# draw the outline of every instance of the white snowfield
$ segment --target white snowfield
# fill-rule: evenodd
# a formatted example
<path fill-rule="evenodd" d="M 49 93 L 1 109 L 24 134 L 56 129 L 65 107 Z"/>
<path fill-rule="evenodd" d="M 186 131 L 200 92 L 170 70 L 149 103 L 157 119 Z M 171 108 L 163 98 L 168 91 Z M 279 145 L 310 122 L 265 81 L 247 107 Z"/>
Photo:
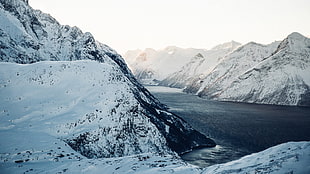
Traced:
<path fill-rule="evenodd" d="M 90 60 L 76 61 L 42 62 L 24 65 L 12 63 L 0 63 L 0 169 L 1 173 L 141 173 L 256 173 L 305 173 L 310 172 L 310 142 L 287 143 L 269 149 L 260 153 L 254 154 L 233 162 L 217 165 L 202 169 L 184 162 L 175 154 L 171 153 L 166 149 L 165 140 L 155 127 L 146 118 L 139 115 L 125 116 L 128 108 L 139 105 L 132 95 L 126 77 L 111 65 Z M 128 152 L 123 152 L 124 157 L 98 158 L 89 159 L 74 150 L 66 143 L 66 139 L 70 139 L 84 132 L 90 132 L 96 138 L 96 133 L 98 140 L 89 145 L 93 148 L 101 152 L 105 150 L 109 152 L 115 150 L 114 144 L 128 146 Z M 112 137 L 122 136 L 121 131 L 131 117 L 134 125 L 144 126 L 134 134 L 140 134 L 139 139 L 134 139 L 141 149 L 141 153 L 131 152 L 134 147 L 129 147 L 132 143 L 121 142 Z M 124 113 L 124 120 L 118 116 Z M 117 82 L 109 78 L 118 78 Z M 127 141 L 133 141 L 129 135 Z M 119 103 L 119 99 L 124 102 Z"/>

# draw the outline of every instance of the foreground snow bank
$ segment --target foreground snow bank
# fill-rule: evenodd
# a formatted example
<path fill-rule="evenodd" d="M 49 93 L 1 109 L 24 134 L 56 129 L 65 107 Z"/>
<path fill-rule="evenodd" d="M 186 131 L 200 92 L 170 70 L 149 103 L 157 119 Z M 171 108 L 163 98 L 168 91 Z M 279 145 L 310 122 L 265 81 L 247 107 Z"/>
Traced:
<path fill-rule="evenodd" d="M 262 173 L 283 174 L 286 173 L 297 174 L 295 173 L 304 174 L 310 173 L 310 142 L 290 142 L 275 146 L 261 152 L 246 156 L 238 160 L 230 162 L 224 164 L 214 165 L 205 169 L 203 173 L 205 174 L 224 173 L 226 174 L 243 173 L 251 174 Z"/>
<path fill-rule="evenodd" d="M 151 174 L 156 173 L 198 173 L 202 172 L 199 168 L 185 163 L 178 157 L 174 155 L 160 155 L 153 153 L 145 153 L 123 157 L 107 158 L 89 159 L 83 156 L 72 149 L 64 142 L 48 134 L 34 131 L 33 132 L 18 130 L 2 130 L 0 133 L 0 137 L 6 141 L 0 141 L 0 173 L 15 174 L 28 173 L 49 173 L 53 174 L 58 173 L 70 173 L 75 174 L 79 173 L 92 174 L 103 174 L 122 173 L 126 174 L 135 173 L 147 173 Z"/>
<path fill-rule="evenodd" d="M 88 159 L 73 150 L 64 142 L 54 137 L 44 133 L 21 131 L 1 131 L 0 136 L 7 139 L 0 142 L 0 169 L 1 173 L 84 173 L 98 174 L 105 173 L 143 173 L 154 174 L 158 173 L 193 174 L 224 174 L 245 173 L 249 174 L 253 173 L 284 174 L 284 173 L 305 174 L 310 173 L 310 142 L 290 142 L 273 147 L 261 152 L 246 156 L 238 160 L 222 164 L 215 165 L 204 169 L 200 169 L 196 166 L 190 165 L 184 162 L 178 157 L 171 155 L 160 155 L 152 153 L 145 153 L 137 155 L 115 158 Z"/>

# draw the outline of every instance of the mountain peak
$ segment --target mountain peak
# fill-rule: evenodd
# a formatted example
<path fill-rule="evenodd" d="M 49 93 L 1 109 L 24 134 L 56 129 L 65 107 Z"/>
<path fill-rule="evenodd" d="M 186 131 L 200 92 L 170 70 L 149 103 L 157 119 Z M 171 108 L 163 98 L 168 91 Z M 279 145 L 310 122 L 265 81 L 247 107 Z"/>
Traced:
<path fill-rule="evenodd" d="M 237 42 L 232 40 L 233 41 L 223 43 L 223 44 L 218 45 L 212 48 L 212 50 L 216 50 L 229 49 L 234 49 L 241 45 L 241 44 Z"/>
<path fill-rule="evenodd" d="M 290 36 L 289 34 L 287 38 L 294 39 L 300 39 L 307 38 L 301 34 L 297 32 L 294 32 L 290 34 Z"/>
<path fill-rule="evenodd" d="M 180 48 L 176 46 L 167 46 L 167 47 L 163 49 L 167 52 L 169 53 L 167 54 L 172 54 L 170 53 L 174 52 Z"/>
<path fill-rule="evenodd" d="M 310 43 L 310 39 L 297 32 L 294 32 L 287 36 L 287 38 L 282 41 L 279 45 L 276 51 L 274 52 L 276 53 L 283 49 L 288 49 L 298 51 L 304 50 L 305 51 L 309 49 Z"/>

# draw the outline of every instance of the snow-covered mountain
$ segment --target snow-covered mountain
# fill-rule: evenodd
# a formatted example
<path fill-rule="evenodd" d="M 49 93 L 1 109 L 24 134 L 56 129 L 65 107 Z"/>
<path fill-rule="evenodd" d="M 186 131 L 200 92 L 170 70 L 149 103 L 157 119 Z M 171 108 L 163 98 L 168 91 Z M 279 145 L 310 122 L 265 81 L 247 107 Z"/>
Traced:
<path fill-rule="evenodd" d="M 281 42 L 277 42 L 267 45 L 262 45 L 254 43 L 246 44 L 227 56 L 208 74 L 202 77 L 195 78 L 188 87 L 184 91 L 198 94 L 200 96 L 218 100 L 268 104 L 287 105 L 301 105 L 310 106 L 310 78 L 310 39 L 305 37 L 298 33 L 293 33 Z"/>
<path fill-rule="evenodd" d="M 125 53 L 124 57 L 129 66 L 138 80 L 146 84 L 157 84 L 157 82 L 163 80 L 171 74 L 177 71 L 185 64 L 190 61 L 190 59 L 199 53 L 204 55 L 207 50 L 201 49 L 195 49 L 191 48 L 185 49 L 173 46 L 170 46 L 160 50 L 156 50 L 149 48 L 143 50 L 132 50 Z"/>
<path fill-rule="evenodd" d="M 180 68 L 184 63 L 188 61 L 190 57 L 191 57 L 199 52 L 203 52 L 205 50 L 193 49 L 190 48 L 188 49 L 179 48 L 174 46 L 170 46 L 160 50 L 156 50 L 149 48 L 143 50 L 135 50 L 129 51 L 124 54 L 124 57 L 129 66 L 138 80 L 142 82 L 142 83 L 151 84 L 163 79 L 169 74 L 173 73 L 175 70 Z"/>
<path fill-rule="evenodd" d="M 145 49 L 144 51 L 140 50 L 132 50 L 127 52 L 124 56 L 130 67 L 137 79 L 146 84 L 157 84 L 160 82 L 165 83 L 168 81 L 162 82 L 165 78 L 178 78 L 170 76 L 177 76 L 183 73 L 182 72 L 178 73 L 178 72 L 183 70 L 182 67 L 188 63 L 191 64 L 194 60 L 197 55 L 204 57 L 207 59 L 204 64 L 200 66 L 199 70 L 209 68 L 215 63 L 222 57 L 229 52 L 230 52 L 240 45 L 240 44 L 234 41 L 232 41 L 217 46 L 210 50 L 189 48 L 187 49 L 179 48 L 174 46 L 170 46 L 160 50 L 156 50 L 149 48 Z"/>
<path fill-rule="evenodd" d="M 0 63 L 0 116 L 1 146 L 17 143 L 13 137 L 22 137 L 18 134 L 39 137 L 27 151 L 48 143 L 48 140 L 59 141 L 60 144 L 68 145 L 77 152 L 88 158 L 117 157 L 146 153 L 166 154 L 181 153 L 202 146 L 215 146 L 214 142 L 192 128 L 182 119 L 171 113 L 141 85 L 134 78 L 121 56 L 109 47 L 96 41 L 90 33 L 84 33 L 76 27 L 72 27 L 60 25 L 56 20 L 49 15 L 33 9 L 28 5 L 27 0 L 0 0 L 0 61 L 12 63 Z M 3 150 L 0 154 L 11 154 L 12 152 Z M 49 149 L 56 152 L 58 149 Z"/>
<path fill-rule="evenodd" d="M 232 41 L 217 46 L 213 48 L 210 50 L 205 51 L 203 55 L 200 52 L 196 55 L 188 62 L 177 71 L 173 73 L 168 75 L 166 78 L 159 82 L 160 85 L 179 88 L 183 88 L 187 86 L 192 80 L 205 74 L 207 74 L 221 61 L 224 56 L 230 53 L 238 47 L 240 46 L 240 43 L 234 42 L 236 41 Z"/>
<path fill-rule="evenodd" d="M 200 76 L 194 76 L 193 84 L 188 85 L 185 91 L 187 92 L 196 93 L 201 91 L 201 88 L 205 88 L 205 91 L 210 91 L 211 94 L 217 95 L 217 92 L 220 92 L 238 76 L 258 63 L 271 54 L 275 51 L 279 43 L 275 42 L 271 44 L 267 45 L 263 45 L 251 42 L 242 46 L 241 46 L 232 53 L 227 55 L 210 71 Z M 209 98 L 213 98 L 210 95 Z M 203 95 L 208 95 L 204 93 Z"/>

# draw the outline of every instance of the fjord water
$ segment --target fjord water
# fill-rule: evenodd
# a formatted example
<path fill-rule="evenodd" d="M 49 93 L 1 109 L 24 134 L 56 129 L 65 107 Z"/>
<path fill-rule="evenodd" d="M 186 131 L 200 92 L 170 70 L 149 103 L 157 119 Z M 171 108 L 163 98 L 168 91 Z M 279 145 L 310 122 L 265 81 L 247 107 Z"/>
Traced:
<path fill-rule="evenodd" d="M 217 146 L 213 148 L 205 148 L 192 151 L 181 156 L 183 160 L 195 165 L 203 167 L 234 160 L 246 155 L 266 149 L 275 145 L 290 141 L 310 141 L 310 108 L 303 107 L 266 105 L 226 102 L 213 101 L 202 99 L 197 96 L 183 93 L 180 89 L 157 86 L 146 86 L 148 90 L 162 102 L 168 106 L 170 111 L 181 117 L 189 123 L 196 129 L 216 141 Z"/>

